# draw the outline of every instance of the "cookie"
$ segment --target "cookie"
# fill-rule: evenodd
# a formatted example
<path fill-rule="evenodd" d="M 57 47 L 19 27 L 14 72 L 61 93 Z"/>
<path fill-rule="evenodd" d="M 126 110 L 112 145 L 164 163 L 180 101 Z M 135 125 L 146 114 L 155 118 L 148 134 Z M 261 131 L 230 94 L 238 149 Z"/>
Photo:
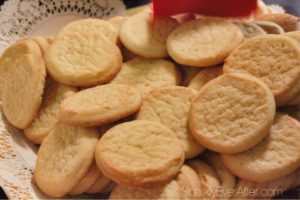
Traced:
<path fill-rule="evenodd" d="M 105 38 L 98 32 L 90 32 L 92 31 L 83 32 L 84 28 L 81 32 L 75 32 L 64 33 L 64 31 L 60 32 L 60 36 L 55 39 L 48 49 L 45 59 L 48 72 L 53 79 L 59 82 L 67 85 L 88 87 L 106 83 L 113 79 L 120 69 L 122 61 L 122 56 L 118 47 L 114 44 Z"/>
<path fill-rule="evenodd" d="M 128 17 L 122 16 L 115 16 L 117 17 L 113 17 L 108 20 L 108 22 L 112 24 L 118 31 L 119 32 L 122 26 L 128 19 Z"/>
<path fill-rule="evenodd" d="M 219 77 L 223 72 L 222 66 L 214 66 L 216 67 L 205 68 L 203 69 L 195 75 L 191 81 L 189 82 L 188 87 L 197 90 L 199 90 L 207 84 L 207 83 L 215 78 Z"/>
<path fill-rule="evenodd" d="M 156 186 L 164 184 L 171 180 L 179 171 L 184 161 L 184 153 L 179 140 L 173 132 L 162 124 L 148 121 L 139 120 L 120 124 L 114 127 L 105 133 L 99 142 L 96 149 L 95 156 L 98 166 L 104 174 L 104 175 L 121 185 L 132 186 Z"/>
<path fill-rule="evenodd" d="M 265 35 L 266 33 L 263 29 L 254 23 L 253 22 L 249 22 L 240 20 L 240 21 L 235 20 L 235 21 L 232 22 L 239 27 L 243 34 L 245 38 L 249 38 L 261 35 Z"/>
<path fill-rule="evenodd" d="M 110 83 L 117 84 L 123 84 L 132 86 L 138 90 L 142 96 L 143 96 L 152 90 L 162 87 L 170 86 L 174 86 L 180 83 L 181 77 L 180 73 L 176 67 L 172 62 L 166 60 L 158 59 L 154 59 L 136 58 L 122 64 L 121 70 L 115 78 Z"/>
<path fill-rule="evenodd" d="M 215 197 L 216 191 L 220 185 L 217 175 L 213 168 L 212 168 L 204 162 L 199 160 L 191 160 L 186 164 L 196 171 L 197 174 L 200 182 L 200 187 L 195 195 L 199 200 L 199 198 L 212 199 Z"/>
<path fill-rule="evenodd" d="M 269 21 L 254 21 L 256 22 L 252 22 L 254 23 L 261 28 L 268 34 L 284 34 L 285 32 L 283 28 L 277 24 Z"/>
<path fill-rule="evenodd" d="M 15 60 L 9 68 L 5 75 L 5 81 L 3 86 L 2 101 L 3 112 L 7 120 L 13 125 L 18 128 L 23 129 L 29 126 L 36 116 L 37 116 L 39 108 L 41 104 L 41 98 L 43 94 L 44 89 L 46 72 L 44 63 L 41 57 L 31 54 L 24 54 L 24 55 Z"/>
<path fill-rule="evenodd" d="M 118 185 L 112 192 L 110 195 L 109 199 L 143 199 L 162 200 L 160 199 L 169 200 L 178 200 L 182 199 L 181 194 L 180 188 L 177 182 L 173 180 L 169 183 L 165 185 L 147 188 L 142 188 L 123 186 Z"/>
<path fill-rule="evenodd" d="M 96 164 L 97 163 L 93 163 L 91 168 L 89 170 L 81 180 L 69 193 L 71 195 L 78 195 L 88 191 L 90 187 L 91 188 L 96 182 L 98 178 L 99 179 L 102 174 L 98 168 Z"/>
<path fill-rule="evenodd" d="M 62 30 L 58 33 L 57 38 L 62 37 L 67 34 L 69 33 L 73 33 L 78 32 L 78 33 L 91 32 L 96 32 L 100 34 L 105 38 L 111 42 L 116 43 L 117 43 L 118 37 L 118 29 L 113 26 L 112 24 L 104 20 L 100 19 L 93 18 L 89 18 L 87 19 L 83 19 L 72 22 L 62 28 Z"/>
<path fill-rule="evenodd" d="M 238 27 L 226 20 L 217 18 L 200 18 L 183 24 L 171 33 L 167 40 L 167 48 L 170 56 L 179 64 L 197 67 L 204 67 L 216 65 L 222 63 L 233 49 L 239 45 L 243 41 L 244 37 L 242 32 L 240 31 Z"/>
<path fill-rule="evenodd" d="M 32 142 L 40 145 L 44 138 L 48 135 L 51 130 L 58 122 L 58 117 L 60 105 L 63 100 L 68 97 L 76 93 L 77 89 L 72 87 L 57 83 L 54 81 L 48 78 L 46 82 L 42 103 L 39 109 L 38 113 L 36 117 L 28 127 L 23 130 L 26 137 Z"/>
<path fill-rule="evenodd" d="M 298 42 L 299 46 L 300 44 L 300 31 L 295 31 L 291 32 L 285 33 L 285 35 L 294 39 Z"/>
<path fill-rule="evenodd" d="M 223 73 L 245 73 L 253 75 L 262 80 L 271 90 L 275 98 L 277 106 L 283 106 L 288 104 L 298 94 L 300 87 L 296 88 L 296 84 L 300 81 L 300 49 L 296 41 L 286 36 L 280 35 L 267 35 L 265 36 L 259 36 L 249 39 L 233 51 L 228 58 L 227 58 L 223 68 Z"/>
<path fill-rule="evenodd" d="M 188 124 L 188 114 L 192 99 L 196 96 L 196 91 L 191 89 L 177 86 L 172 87 L 168 87 L 154 90 L 144 97 L 142 105 L 137 114 L 136 119 L 141 120 L 145 120 L 157 122 L 162 124 L 168 127 L 175 133 L 177 137 L 180 141 L 185 154 L 185 158 L 189 159 L 198 155 L 205 150 L 195 139 L 189 129 Z"/>
<path fill-rule="evenodd" d="M 1 97 L 3 90 L 3 85 L 5 81 L 5 74 L 12 64 L 12 62 L 16 59 L 25 54 L 34 54 L 34 55 L 42 57 L 42 54 L 41 50 L 37 44 L 37 43 L 31 40 L 23 40 L 18 42 L 17 42 L 12 45 L 9 47 L 2 53 L 0 61 L 0 98 L 3 98 Z"/>
<path fill-rule="evenodd" d="M 183 165 L 176 179 L 177 183 L 179 184 L 183 199 L 200 199 L 198 198 L 197 197 L 197 193 L 201 187 L 200 180 L 197 174 L 194 169 L 193 169 L 187 165 Z"/>
<path fill-rule="evenodd" d="M 59 118 L 61 122 L 72 125 L 83 126 L 99 126 L 110 123 L 131 115 L 137 111 L 142 103 L 142 99 L 138 91 L 131 87 L 126 85 L 114 84 L 107 84 L 105 85 L 99 86 L 81 91 L 74 95 L 64 100 L 61 104 L 59 114 Z"/>
<path fill-rule="evenodd" d="M 100 135 L 95 129 L 87 128 L 75 127 L 62 124 L 57 124 L 43 141 L 38 152 L 35 170 L 35 177 L 38 187 L 46 194 L 51 197 L 62 197 L 68 193 L 77 185 L 92 166 L 94 155 L 94 151 Z"/>
<path fill-rule="evenodd" d="M 217 200 L 218 199 L 229 199 L 232 195 L 232 191 L 236 186 L 236 179 L 234 175 L 227 169 L 220 157 L 219 154 L 213 152 L 207 151 L 204 154 L 205 161 L 213 168 L 218 176 L 218 180 L 220 181 L 220 188 L 218 193 L 216 193 Z"/>
<path fill-rule="evenodd" d="M 98 179 L 86 192 L 86 193 L 90 194 L 99 193 L 103 191 L 106 187 L 108 187 L 111 182 L 111 180 L 105 176 L 101 173 L 101 174 Z"/>
<path fill-rule="evenodd" d="M 236 191 L 245 191 L 243 192 L 239 192 L 235 193 L 233 199 L 270 199 L 275 196 L 282 194 L 285 191 L 293 188 L 299 186 L 299 182 L 298 185 L 300 173 L 300 169 L 299 169 L 283 177 L 270 182 L 266 182 L 262 183 L 250 181 L 244 179 L 240 179 L 237 186 Z"/>
<path fill-rule="evenodd" d="M 187 87 L 190 82 L 194 77 L 201 69 L 200 68 L 192 67 L 184 66 L 180 66 L 180 70 L 182 73 L 182 80 L 180 85 L 183 86 Z"/>
<path fill-rule="evenodd" d="M 43 56 L 45 56 L 48 48 L 49 47 L 49 43 L 47 39 L 43 37 L 35 36 L 36 37 L 32 37 L 31 39 L 36 42 L 39 46 L 42 52 Z"/>
<path fill-rule="evenodd" d="M 257 182 L 263 182 L 272 181 L 282 177 L 292 172 L 300 166 L 300 139 L 299 141 L 300 133 L 300 123 L 287 115 L 277 114 L 274 123 L 271 128 L 268 136 L 260 143 L 253 148 L 241 153 L 231 155 L 229 154 L 225 154 L 221 155 L 222 159 L 229 170 L 233 173 L 241 178 Z"/>
<path fill-rule="evenodd" d="M 149 11 L 144 11 L 131 17 L 125 22 L 121 28 L 120 33 L 120 38 L 123 45 L 133 53 L 142 57 L 149 58 L 154 58 L 158 59 L 160 58 L 164 58 L 168 56 L 166 45 L 166 41 L 168 36 L 179 24 L 175 19 L 171 18 L 157 19 L 153 19 Z"/>
<path fill-rule="evenodd" d="M 300 20 L 298 17 L 285 13 L 273 13 L 275 14 L 270 14 L 262 15 L 260 18 L 260 20 L 266 21 L 270 21 L 275 23 L 281 26 L 285 31 L 286 32 L 295 31 L 300 29 Z"/>
<path fill-rule="evenodd" d="M 252 76 L 245 74 L 227 74 L 215 79 L 202 88 L 192 103 L 189 115 L 189 124 L 191 131 L 200 144 L 213 151 L 225 153 L 236 153 L 244 151 L 258 144 L 268 133 L 269 129 L 272 125 L 275 113 L 275 102 L 271 92 L 263 82 Z"/>

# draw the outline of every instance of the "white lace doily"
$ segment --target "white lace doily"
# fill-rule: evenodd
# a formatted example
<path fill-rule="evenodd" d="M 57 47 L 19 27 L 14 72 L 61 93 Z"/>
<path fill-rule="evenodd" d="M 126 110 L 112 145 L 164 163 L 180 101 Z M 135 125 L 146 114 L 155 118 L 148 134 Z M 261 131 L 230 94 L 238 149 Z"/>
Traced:
<path fill-rule="evenodd" d="M 0 9 L 0 53 L 11 43 L 21 38 L 33 35 L 53 35 L 63 26 L 71 21 L 82 18 L 88 17 L 107 18 L 118 15 L 126 15 L 125 6 L 121 0 L 7 0 Z"/>
<path fill-rule="evenodd" d="M 22 38 L 34 35 L 53 35 L 63 26 L 68 23 L 75 20 L 88 17 L 104 18 L 105 19 L 113 16 L 122 15 L 126 15 L 126 10 L 122 0 L 7 0 L 0 9 L 0 53 L 11 43 Z M 26 139 L 21 131 L 14 128 L 7 123 L 0 114 L 0 185 L 10 199 L 43 199 L 47 198 L 36 187 L 32 181 L 32 174 L 34 169 L 37 147 L 31 143 Z M 81 196 L 78 198 L 99 198 L 99 196 Z"/>

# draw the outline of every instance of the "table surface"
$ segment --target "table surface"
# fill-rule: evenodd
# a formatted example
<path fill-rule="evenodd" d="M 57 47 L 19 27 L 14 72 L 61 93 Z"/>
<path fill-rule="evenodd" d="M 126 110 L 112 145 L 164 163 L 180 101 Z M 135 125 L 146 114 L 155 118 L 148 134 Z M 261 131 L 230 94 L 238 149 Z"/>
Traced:
<path fill-rule="evenodd" d="M 268 4 L 276 4 L 280 5 L 285 8 L 286 11 L 295 15 L 300 16 L 300 0 L 263 0 Z M 150 2 L 150 0 L 124 0 L 124 4 L 125 3 L 127 8 L 130 8 L 145 4 Z M 289 198 L 293 199 L 293 197 L 297 196 L 297 191 L 290 192 L 289 193 L 285 195 L 285 198 L 291 197 Z M 0 187 L 0 199 L 7 199 L 7 198 L 2 189 Z M 0 5 L 2 5 L 5 0 L 0 0 Z M 280 197 L 277 198 L 280 199 Z"/>

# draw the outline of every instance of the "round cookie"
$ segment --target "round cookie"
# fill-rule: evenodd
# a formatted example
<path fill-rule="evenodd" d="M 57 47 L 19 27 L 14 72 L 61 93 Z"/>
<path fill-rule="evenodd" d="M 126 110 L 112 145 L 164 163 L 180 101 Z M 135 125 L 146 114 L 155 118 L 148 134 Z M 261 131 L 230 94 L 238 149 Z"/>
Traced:
<path fill-rule="evenodd" d="M 285 35 L 294 39 L 298 42 L 299 46 L 300 44 L 300 31 L 295 31 L 291 32 L 285 33 Z"/>
<path fill-rule="evenodd" d="M 263 141 L 253 148 L 241 153 L 231 155 L 229 154 L 223 154 L 222 159 L 229 170 L 236 175 L 242 178 L 253 181 L 262 182 L 272 181 L 282 177 L 292 172 L 300 166 L 300 123 L 296 120 L 286 115 L 277 114 L 273 125 L 270 130 L 269 134 Z"/>
<path fill-rule="evenodd" d="M 110 83 L 117 84 L 123 84 L 132 86 L 138 90 L 142 96 L 143 96 L 152 90 L 158 88 L 168 86 L 174 86 L 180 83 L 181 76 L 176 67 L 173 63 L 166 60 L 157 59 L 134 58 L 136 59 L 131 60 L 127 62 L 122 64 L 121 70 L 115 78 Z"/>
<path fill-rule="evenodd" d="M 199 67 L 204 67 L 211 66 L 222 63 L 234 48 L 238 46 L 242 42 L 244 38 L 243 34 L 238 27 L 226 20 L 217 18 L 200 18 L 183 24 L 172 32 L 168 38 L 167 43 L 167 47 L 169 54 L 177 63 L 190 66 Z"/>
<path fill-rule="evenodd" d="M 173 180 L 169 183 L 163 186 L 159 186 L 148 188 L 127 187 L 118 185 L 112 192 L 110 195 L 109 199 L 143 199 L 162 200 L 160 199 L 169 200 L 178 200 L 182 199 L 181 194 L 180 188 L 177 182 Z"/>
<path fill-rule="evenodd" d="M 212 67 L 203 69 L 195 75 L 191 81 L 189 82 L 188 87 L 197 90 L 199 90 L 207 84 L 207 83 L 215 78 L 219 77 L 223 72 L 222 66 L 214 66 L 216 67 Z"/>
<path fill-rule="evenodd" d="M 59 119 L 64 123 L 72 125 L 83 126 L 99 126 L 110 123 L 131 115 L 137 111 L 142 103 L 142 99 L 138 91 L 131 87 L 126 85 L 114 84 L 107 84 L 92 88 L 81 91 L 74 95 L 70 97 L 65 99 L 61 104 L 59 114 Z"/>
<path fill-rule="evenodd" d="M 180 141 L 185 154 L 185 158 L 189 159 L 198 155 L 205 150 L 195 139 L 189 129 L 188 124 L 188 114 L 192 99 L 196 96 L 196 91 L 191 89 L 182 87 L 175 86 L 171 87 L 162 88 L 154 90 L 144 97 L 142 105 L 137 114 L 136 119 L 141 120 L 146 120 L 150 121 L 159 122 L 168 127 L 175 133 L 177 137 Z"/>
<path fill-rule="evenodd" d="M 201 187 L 200 180 L 196 172 L 192 168 L 187 165 L 183 165 L 178 175 L 177 176 L 176 180 L 180 187 L 182 194 L 183 199 L 198 199 L 200 198 L 196 195 L 197 193 Z"/>
<path fill-rule="evenodd" d="M 31 40 L 22 40 L 15 43 L 6 49 L 1 56 L 0 61 L 0 99 L 3 97 L 1 97 L 3 90 L 3 85 L 6 80 L 5 79 L 5 74 L 8 70 L 14 61 L 15 60 L 21 56 L 25 54 L 34 54 L 34 55 L 42 57 L 42 53 L 41 50 L 37 44 L 37 43 Z"/>
<path fill-rule="evenodd" d="M 51 130 L 58 122 L 58 117 L 60 105 L 63 100 L 68 97 L 76 93 L 77 89 L 69 86 L 67 86 L 57 83 L 49 78 L 46 81 L 43 97 L 42 103 L 39 109 L 38 113 L 36 117 L 28 127 L 23 130 L 26 137 L 32 142 L 37 144 L 41 144 L 42 140 L 46 137 Z"/>
<path fill-rule="evenodd" d="M 23 129 L 29 126 L 36 116 L 38 112 L 39 108 L 41 104 L 41 98 L 43 94 L 46 72 L 44 63 L 41 57 L 31 54 L 25 54 L 14 61 L 12 65 L 9 68 L 5 75 L 6 77 L 3 87 L 2 100 L 3 112 L 8 121 L 13 125 L 18 128 Z"/>
<path fill-rule="evenodd" d="M 277 24 L 269 21 L 254 21 L 256 22 L 252 22 L 254 23 L 260 27 L 268 34 L 284 34 L 285 32 L 283 28 Z"/>
<path fill-rule="evenodd" d="M 102 174 L 101 174 L 97 181 L 85 192 L 89 194 L 99 193 L 103 191 L 105 189 L 111 184 L 111 180 Z"/>
<path fill-rule="evenodd" d="M 199 160 L 191 160 L 186 164 L 196 171 L 197 174 L 200 182 L 200 189 L 199 187 L 197 194 L 198 200 L 200 196 L 201 198 L 205 197 L 205 199 L 214 199 L 215 195 L 216 195 L 216 191 L 220 185 L 217 175 L 213 168 L 212 168 L 204 162 Z"/>
<path fill-rule="evenodd" d="M 233 51 L 227 59 L 224 65 L 223 70 L 224 73 L 245 73 L 253 75 L 262 80 L 271 90 L 275 98 L 277 106 L 283 106 L 288 104 L 300 91 L 300 86 L 296 89 L 294 88 L 300 79 L 300 49 L 296 41 L 286 36 L 280 35 L 267 35 L 265 36 L 259 36 L 249 39 Z"/>
<path fill-rule="evenodd" d="M 98 166 L 104 174 L 115 182 L 121 185 L 132 186 L 154 186 L 161 185 L 169 181 L 179 172 L 184 160 L 184 153 L 179 140 L 171 130 L 163 125 L 162 124 L 148 121 L 139 120 L 120 124 L 107 131 L 98 143 L 95 154 L 96 161 Z"/>
<path fill-rule="evenodd" d="M 197 96 L 192 103 L 189 115 L 189 124 L 191 131 L 197 140 L 205 147 L 216 152 L 229 153 L 236 153 L 244 151 L 258 144 L 268 133 L 269 129 L 272 125 L 275 114 L 275 102 L 271 92 L 263 82 L 252 76 L 245 74 L 226 74 L 214 79 L 201 89 Z"/>
<path fill-rule="evenodd" d="M 92 165 L 94 157 L 94 151 L 100 135 L 95 129 L 91 129 L 71 126 L 61 124 L 57 124 L 51 131 L 50 133 L 43 141 L 38 152 L 35 171 L 35 180 L 40 189 L 46 194 L 51 197 L 62 197 L 71 191 L 80 181 L 88 171 Z"/>
<path fill-rule="evenodd" d="M 285 13 L 275 13 L 271 14 L 261 15 L 260 20 L 266 21 L 270 21 L 275 23 L 279 25 L 287 32 L 293 31 L 300 30 L 300 20 L 298 17 Z"/>
<path fill-rule="evenodd" d="M 119 32 L 122 26 L 128 19 L 128 17 L 122 16 L 117 16 L 112 18 L 111 18 L 107 21 L 110 23 L 115 27 L 118 31 Z"/>
<path fill-rule="evenodd" d="M 85 32 L 73 32 L 67 33 L 59 32 L 60 36 L 55 38 L 54 42 L 49 47 L 45 57 L 47 69 L 52 78 L 57 81 L 66 85 L 87 87 L 107 83 L 119 72 L 122 61 L 122 56 L 120 50 L 116 45 L 105 38 L 98 32 L 93 32 L 89 31 Z"/>
<path fill-rule="evenodd" d="M 46 38 L 42 37 L 41 37 L 35 36 L 37 37 L 32 37 L 31 40 L 35 41 L 39 46 L 42 52 L 43 56 L 45 56 L 48 48 L 49 47 L 49 43 Z"/>
<path fill-rule="evenodd" d="M 112 42 L 112 43 L 116 43 L 118 39 L 118 29 L 116 28 L 110 23 L 104 20 L 100 19 L 93 18 L 89 18 L 87 19 L 83 19 L 72 22 L 62 28 L 56 37 L 65 37 L 63 36 L 69 33 L 73 33 L 78 32 L 78 33 L 91 32 L 96 32 L 100 34 L 105 38 Z"/>
<path fill-rule="evenodd" d="M 175 19 L 171 18 L 157 19 L 153 19 L 150 12 L 147 10 L 135 15 L 131 17 L 125 22 L 121 28 L 120 33 L 120 38 L 123 45 L 133 53 L 142 57 L 149 58 L 164 58 L 168 56 L 166 45 L 166 41 L 168 36 L 179 24 Z"/>
<path fill-rule="evenodd" d="M 249 38 L 261 35 L 265 35 L 266 33 L 263 29 L 254 23 L 253 22 L 249 22 L 240 20 L 241 21 L 236 20 L 232 22 L 238 26 L 243 33 L 245 38 Z"/>
<path fill-rule="evenodd" d="M 102 175 L 96 164 L 97 163 L 93 163 L 91 168 L 89 170 L 81 180 L 69 193 L 71 195 L 78 195 L 88 191 L 96 182 L 98 178 Z"/>

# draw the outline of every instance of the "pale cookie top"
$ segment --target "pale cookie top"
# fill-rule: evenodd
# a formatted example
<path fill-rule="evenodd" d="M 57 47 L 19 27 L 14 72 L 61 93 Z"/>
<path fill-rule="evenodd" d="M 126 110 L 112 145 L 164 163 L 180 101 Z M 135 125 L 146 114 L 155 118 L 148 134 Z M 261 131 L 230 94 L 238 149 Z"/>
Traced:
<path fill-rule="evenodd" d="M 197 90 L 199 90 L 207 84 L 207 83 L 215 78 L 219 77 L 223 72 L 222 66 L 215 66 L 217 67 L 212 67 L 203 69 L 195 75 L 188 85 L 188 87 Z"/>
<path fill-rule="evenodd" d="M 168 36 L 179 24 L 175 19 L 171 18 L 161 19 L 155 19 L 154 21 L 149 11 L 144 11 L 131 17 L 125 22 L 121 28 L 120 33 L 120 38 L 125 47 L 134 53 L 140 56 L 148 58 L 164 58 L 168 56 L 166 45 L 166 41 Z"/>
<path fill-rule="evenodd" d="M 38 112 L 41 102 L 41 98 L 43 94 L 46 72 L 44 63 L 41 57 L 31 54 L 24 54 L 24 55 L 15 60 L 9 68 L 7 74 L 3 87 L 2 99 L 3 111 L 5 116 L 10 123 L 18 128 L 22 129 L 27 127 L 33 120 L 36 116 Z"/>
<path fill-rule="evenodd" d="M 231 72 L 247 73 L 255 76 L 264 81 L 274 94 L 277 105 L 285 105 L 295 97 L 297 93 L 297 91 L 292 94 L 288 94 L 292 87 L 294 87 L 297 82 L 300 78 L 300 48 L 295 40 L 283 35 L 267 35 L 265 36 L 261 36 L 250 38 L 232 52 L 225 62 L 223 69 L 224 73 L 233 73 Z"/>
<path fill-rule="evenodd" d="M 100 19 L 93 18 L 89 18 L 87 19 L 83 19 L 72 22 L 67 25 L 61 29 L 59 33 L 56 37 L 60 37 L 65 34 L 77 32 L 97 32 L 110 41 L 114 43 L 116 43 L 118 38 L 118 29 L 115 27 L 110 23 L 104 20 Z"/>
<path fill-rule="evenodd" d="M 292 31 L 294 32 L 289 32 L 285 34 L 285 35 L 290 37 L 296 40 L 300 46 L 300 31 Z"/>
<path fill-rule="evenodd" d="M 57 81 L 67 85 L 78 86 L 92 86 L 108 82 L 117 74 L 120 69 L 122 61 L 122 56 L 118 47 L 103 37 L 99 33 L 93 32 L 69 32 L 71 33 L 61 34 L 61 36 L 56 38 L 52 44 L 48 49 L 46 56 L 47 69 L 52 77 Z"/>
<path fill-rule="evenodd" d="M 37 157 L 35 176 L 37 184 L 44 193 L 52 197 L 62 197 L 72 190 L 86 174 L 92 165 L 94 155 L 94 151 L 100 135 L 93 129 L 69 126 L 61 124 L 57 124 L 51 131 L 49 135 L 45 138 L 40 147 Z"/>
<path fill-rule="evenodd" d="M 160 200 L 164 199 L 165 200 L 180 200 L 181 198 L 181 193 L 180 188 L 177 182 L 173 180 L 169 183 L 163 186 L 158 186 L 147 188 L 126 187 L 117 185 L 110 195 L 109 199 L 145 199 Z"/>
<path fill-rule="evenodd" d="M 42 140 L 47 136 L 50 131 L 58 122 L 58 118 L 59 108 L 62 101 L 67 97 L 72 95 L 76 93 L 77 89 L 76 88 L 60 84 L 48 78 L 46 81 L 43 97 L 42 103 L 38 113 L 36 117 L 30 125 L 30 126 L 23 130 L 26 137 L 31 141 L 38 144 L 41 144 Z"/>
<path fill-rule="evenodd" d="M 244 38 L 243 34 L 238 27 L 226 20 L 217 18 L 200 18 L 183 24 L 172 32 L 168 38 L 167 42 L 167 46 L 169 54 L 176 62 L 181 64 L 186 65 L 198 67 L 202 67 L 211 66 L 222 63 L 233 49 L 242 42 Z"/>
<path fill-rule="evenodd" d="M 283 28 L 285 32 L 296 31 L 296 30 L 300 30 L 300 20 L 298 17 L 285 13 L 273 13 L 275 14 L 270 14 L 262 15 L 260 18 L 260 20 L 269 21 L 271 21 L 279 25 Z"/>
<path fill-rule="evenodd" d="M 203 145 L 209 149 L 218 152 L 235 153 L 244 151 L 252 147 L 262 140 L 268 133 L 273 121 L 275 113 L 275 103 L 271 92 L 263 82 L 252 76 L 244 74 L 227 74 L 213 80 L 201 89 L 197 97 L 193 100 L 189 116 L 189 124 L 192 132 L 198 141 Z"/>
<path fill-rule="evenodd" d="M 136 186 L 152 186 L 165 183 L 171 180 L 179 171 L 184 160 L 184 153 L 180 142 L 175 135 L 170 129 L 159 123 L 139 120 L 120 124 L 114 127 L 104 134 L 97 146 L 95 155 L 98 166 L 106 176 L 121 185 Z"/>
<path fill-rule="evenodd" d="M 121 71 L 117 75 L 111 82 L 115 84 L 124 84 L 132 86 L 138 90 L 142 96 L 143 96 L 152 90 L 160 87 L 169 86 L 174 86 L 179 83 L 181 78 L 179 73 L 176 67 L 173 63 L 166 60 L 158 59 L 154 59 L 136 58 L 132 60 L 122 64 Z"/>
<path fill-rule="evenodd" d="M 172 129 L 182 144 L 185 154 L 185 158 L 188 159 L 196 156 L 200 154 L 204 149 L 194 138 L 189 130 L 188 123 L 188 114 L 192 99 L 196 96 L 196 91 L 191 89 L 182 87 L 175 86 L 171 87 L 162 88 L 154 90 L 144 97 L 142 105 L 137 115 L 137 120 L 147 120 L 152 121 L 159 122 Z"/>
<path fill-rule="evenodd" d="M 222 159 L 229 170 L 233 173 L 244 179 L 261 182 L 271 181 L 286 175 L 298 168 L 300 164 L 300 123 L 296 120 L 286 115 L 277 114 L 273 125 L 270 130 L 269 134 L 263 141 L 253 148 L 241 153 L 233 155 L 228 155 L 226 154 L 222 155 Z"/>
<path fill-rule="evenodd" d="M 112 84 L 106 84 L 108 85 L 103 85 L 81 91 L 74 95 L 64 100 L 61 104 L 59 117 L 61 121 L 65 123 L 70 124 L 81 126 L 98 126 L 113 122 L 130 115 L 136 112 L 139 108 L 142 102 L 141 96 L 138 91 L 131 87 L 126 85 Z"/>

